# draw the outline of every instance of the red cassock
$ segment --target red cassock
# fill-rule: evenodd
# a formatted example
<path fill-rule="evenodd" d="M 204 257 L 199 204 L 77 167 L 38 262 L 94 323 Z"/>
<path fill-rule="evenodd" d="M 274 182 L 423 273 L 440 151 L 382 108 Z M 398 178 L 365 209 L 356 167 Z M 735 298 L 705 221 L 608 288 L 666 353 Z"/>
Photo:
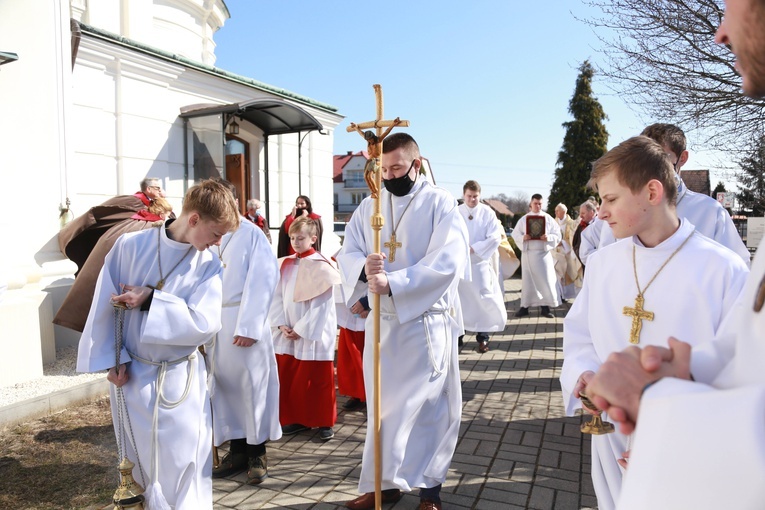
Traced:
<path fill-rule="evenodd" d="M 364 401 L 366 400 L 363 373 L 363 354 L 365 338 L 365 331 L 354 331 L 341 327 L 339 331 L 339 336 L 337 356 L 337 376 L 339 393 L 351 397 Z"/>
<path fill-rule="evenodd" d="M 334 367 L 332 361 L 305 361 L 299 360 L 290 355 L 284 355 L 276 354 L 280 385 L 280 422 L 283 426 L 293 424 L 300 424 L 310 427 L 333 427 L 337 418 L 335 389 L 334 382 Z"/>

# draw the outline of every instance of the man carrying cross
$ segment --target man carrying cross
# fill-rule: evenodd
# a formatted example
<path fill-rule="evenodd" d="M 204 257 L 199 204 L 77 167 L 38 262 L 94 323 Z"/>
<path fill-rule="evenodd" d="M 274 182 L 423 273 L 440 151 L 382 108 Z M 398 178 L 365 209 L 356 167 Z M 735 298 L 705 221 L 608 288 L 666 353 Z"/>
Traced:
<path fill-rule="evenodd" d="M 571 416 L 579 405 L 579 391 L 587 392 L 587 385 L 606 358 L 632 344 L 665 345 L 669 336 L 687 339 L 706 339 L 714 336 L 742 289 L 748 270 L 743 260 L 732 251 L 698 233 L 686 219 L 678 220 L 675 206 L 677 193 L 672 163 L 658 143 L 644 135 L 624 141 L 593 164 L 590 184 L 596 187 L 603 200 L 599 214 L 619 238 L 630 238 L 595 251 L 588 260 L 587 274 L 581 291 L 564 321 L 564 360 L 560 379 L 566 413 Z M 628 437 L 618 433 L 592 437 L 592 478 L 600 510 L 613 509 L 620 493 L 625 453 L 629 450 Z"/>
<path fill-rule="evenodd" d="M 419 146 L 407 133 L 396 133 L 384 139 L 382 158 L 383 189 L 379 198 L 385 220 L 381 233 L 384 243 L 381 255 L 374 252 L 372 228 L 369 221 L 374 204 L 370 196 L 362 202 L 348 224 L 343 246 L 337 257 L 342 275 L 344 291 L 349 306 L 368 292 L 380 295 L 380 361 L 383 381 L 381 385 L 382 503 L 398 501 L 400 492 L 420 488 L 420 510 L 441 509 L 440 488 L 445 479 L 457 443 L 461 411 L 461 392 L 456 339 L 463 333 L 457 289 L 459 280 L 468 276 L 468 235 L 454 198 L 447 192 L 418 177 L 421 164 Z M 374 454 L 373 429 L 368 426 L 359 485 L 362 496 L 346 504 L 351 510 L 374 508 Z M 373 401 L 373 349 L 364 349 L 364 376 L 368 403 Z M 366 346 L 372 343 L 372 320 L 366 320 Z M 374 423 L 373 406 L 368 406 L 368 424 Z"/>

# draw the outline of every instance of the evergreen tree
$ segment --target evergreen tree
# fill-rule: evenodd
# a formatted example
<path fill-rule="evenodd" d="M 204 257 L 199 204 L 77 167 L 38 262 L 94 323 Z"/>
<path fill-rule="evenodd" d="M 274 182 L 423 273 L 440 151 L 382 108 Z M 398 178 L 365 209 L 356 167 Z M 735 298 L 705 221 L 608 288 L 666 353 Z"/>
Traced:
<path fill-rule="evenodd" d="M 722 181 L 718 181 L 718 182 L 714 189 L 712 190 L 711 197 L 717 199 L 717 193 L 720 192 L 727 192 L 725 185 Z"/>
<path fill-rule="evenodd" d="M 756 143 L 755 147 L 750 154 L 739 162 L 741 169 L 737 174 L 738 186 L 741 191 L 737 195 L 741 210 L 751 210 L 751 216 L 765 216 L 765 137 L 761 137 Z"/>
<path fill-rule="evenodd" d="M 716 200 L 717 200 L 717 194 L 721 192 L 723 193 L 727 192 L 725 185 L 722 181 L 718 181 L 717 185 L 715 187 L 712 191 L 710 196 Z M 729 215 L 733 215 L 731 208 L 727 207 L 725 208 Z"/>
<path fill-rule="evenodd" d="M 548 213 L 553 215 L 555 206 L 559 203 L 564 203 L 570 208 L 577 207 L 592 194 L 586 187 L 591 171 L 591 163 L 605 154 L 607 148 L 608 136 L 604 123 L 606 116 L 602 106 L 593 95 L 591 86 L 594 70 L 589 62 L 585 61 L 580 67 L 573 96 L 569 103 L 569 112 L 575 120 L 563 123 L 566 132 L 558 157 L 554 180 L 548 201 Z"/>

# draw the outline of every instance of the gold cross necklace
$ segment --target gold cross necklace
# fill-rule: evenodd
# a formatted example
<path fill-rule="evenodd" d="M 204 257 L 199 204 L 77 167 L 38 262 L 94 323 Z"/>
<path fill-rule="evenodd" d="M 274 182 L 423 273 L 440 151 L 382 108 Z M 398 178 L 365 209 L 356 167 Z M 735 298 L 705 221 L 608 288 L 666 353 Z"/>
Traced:
<path fill-rule="evenodd" d="M 647 311 L 643 309 L 644 301 L 644 294 L 659 274 L 669 262 L 683 247 L 696 231 L 694 230 L 665 261 L 659 268 L 643 289 L 641 290 L 639 283 L 637 274 L 636 253 L 636 247 L 633 243 L 633 268 L 635 281 L 638 291 L 637 297 L 635 299 L 635 304 L 633 308 L 627 306 L 623 307 L 623 315 L 633 318 L 629 338 L 630 344 L 638 344 L 640 340 L 640 335 L 642 328 L 642 320 L 654 321 L 654 312 Z"/>
<path fill-rule="evenodd" d="M 221 262 L 224 269 L 227 267 L 227 264 L 223 262 L 223 260 L 222 256 L 225 251 L 226 247 L 227 248 L 236 232 L 237 231 L 234 231 L 223 247 L 222 249 L 220 245 L 217 247 L 219 259 Z"/>
<path fill-rule="evenodd" d="M 390 263 L 395 261 L 396 249 L 402 247 L 402 243 L 396 241 L 396 231 L 401 222 L 402 219 L 409 207 L 414 201 L 417 195 L 426 186 L 422 185 L 414 194 L 405 207 L 398 221 L 394 223 L 390 239 L 390 241 L 384 243 L 384 247 L 389 248 L 389 255 L 388 259 Z M 393 212 L 392 194 L 389 193 L 391 217 L 393 221 Z"/>
<path fill-rule="evenodd" d="M 190 245 L 187 251 L 182 257 L 170 270 L 167 274 L 167 276 L 163 275 L 161 264 L 161 259 L 160 255 L 161 249 L 161 230 L 165 227 L 161 226 L 158 229 L 158 239 L 157 252 L 158 266 L 160 275 L 160 279 L 157 283 L 153 288 L 157 290 L 161 290 L 164 286 L 166 279 L 173 273 L 188 255 L 194 247 L 193 245 Z"/>

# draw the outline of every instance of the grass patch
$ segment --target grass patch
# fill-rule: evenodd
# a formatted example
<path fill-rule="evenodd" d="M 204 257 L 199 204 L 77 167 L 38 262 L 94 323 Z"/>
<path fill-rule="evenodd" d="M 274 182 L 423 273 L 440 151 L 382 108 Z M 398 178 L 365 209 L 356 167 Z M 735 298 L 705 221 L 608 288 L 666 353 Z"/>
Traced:
<path fill-rule="evenodd" d="M 108 397 L 94 402 L 65 410 L 54 415 L 32 421 L 7 429 L 0 434 L 0 508 L 35 509 L 100 509 L 110 502 L 118 481 L 116 446 Z"/>

